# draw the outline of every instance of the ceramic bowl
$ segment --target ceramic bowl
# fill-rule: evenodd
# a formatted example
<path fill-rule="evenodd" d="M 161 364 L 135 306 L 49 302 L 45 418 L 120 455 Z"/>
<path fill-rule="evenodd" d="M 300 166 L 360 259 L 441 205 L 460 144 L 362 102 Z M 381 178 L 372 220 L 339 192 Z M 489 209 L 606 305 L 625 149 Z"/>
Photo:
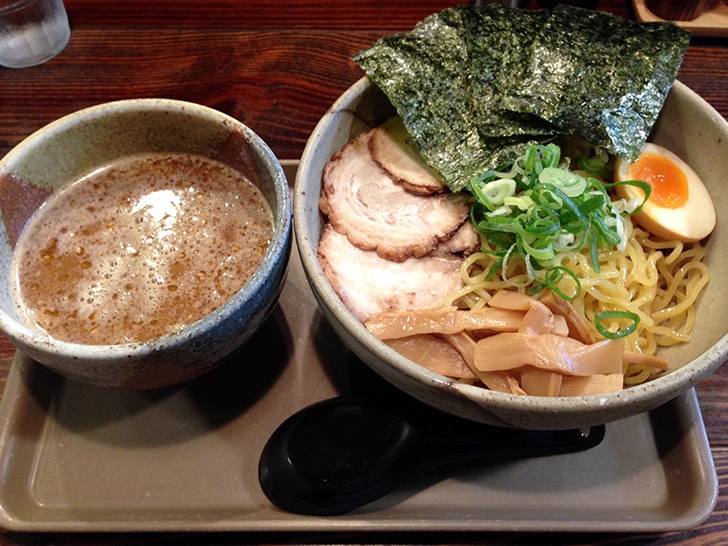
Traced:
<path fill-rule="evenodd" d="M 163 99 L 133 99 L 102 104 L 70 114 L 37 131 L 19 144 L 0 161 L 0 180 L 3 184 L 0 206 L 3 221 L 0 225 L 0 327 L 18 349 L 57 372 L 72 379 L 102 386 L 147 389 L 178 384 L 210 370 L 244 343 L 257 329 L 276 305 L 287 267 L 292 241 L 291 199 L 288 184 L 280 163 L 266 144 L 250 129 L 235 119 L 213 109 L 187 102 Z M 17 233 L 42 201 L 31 197 L 36 194 L 44 196 L 110 162 L 127 156 L 147 152 L 192 153 L 218 159 L 229 164 L 257 183 L 271 207 L 274 218 L 274 234 L 262 262 L 248 282 L 232 297 L 210 314 L 178 331 L 147 342 L 112 345 L 88 345 L 59 341 L 29 328 L 19 320 L 9 287 L 9 266 Z M 9 174 L 29 185 L 21 192 L 12 192 Z"/>
<path fill-rule="evenodd" d="M 712 279 L 698 302 L 697 322 L 692 339 L 688 344 L 660 350 L 660 355 L 669 361 L 674 371 L 647 383 L 609 394 L 573 397 L 541 397 L 504 394 L 457 382 L 431 372 L 401 356 L 376 338 L 346 309 L 329 284 L 318 262 L 316 251 L 322 226 L 318 205 L 323 167 L 333 154 L 354 136 L 382 122 L 394 112 L 386 97 L 365 76 L 343 94 L 322 118 L 311 135 L 301 159 L 294 191 L 294 221 L 298 248 L 306 275 L 323 313 L 344 342 L 370 367 L 397 387 L 421 401 L 451 414 L 494 425 L 535 429 L 563 429 L 609 422 L 653 409 L 691 388 L 725 362 L 728 357 L 728 324 L 723 311 L 727 302 L 728 252 L 728 215 L 721 213 L 728 209 L 728 188 L 724 174 L 728 167 L 728 122 L 695 93 L 680 82 L 676 82 L 668 97 L 651 139 L 673 150 L 684 159 L 701 175 L 711 194 L 719 214 L 717 226 L 707 242 L 708 264 L 712 272 Z"/>

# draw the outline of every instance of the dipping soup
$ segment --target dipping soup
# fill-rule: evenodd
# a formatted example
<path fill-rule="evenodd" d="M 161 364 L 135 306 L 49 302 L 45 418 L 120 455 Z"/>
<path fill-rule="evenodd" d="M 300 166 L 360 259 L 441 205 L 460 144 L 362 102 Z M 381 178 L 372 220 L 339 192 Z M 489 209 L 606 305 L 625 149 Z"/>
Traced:
<path fill-rule="evenodd" d="M 56 192 L 32 217 L 18 239 L 11 267 L 12 292 L 19 314 L 30 327 L 41 330 L 58 340 L 94 345 L 142 342 L 179 331 L 221 306 L 247 282 L 262 261 L 273 233 L 273 214 L 260 189 L 235 168 L 202 156 L 187 154 L 146 154 L 125 158 L 93 172 Z"/>

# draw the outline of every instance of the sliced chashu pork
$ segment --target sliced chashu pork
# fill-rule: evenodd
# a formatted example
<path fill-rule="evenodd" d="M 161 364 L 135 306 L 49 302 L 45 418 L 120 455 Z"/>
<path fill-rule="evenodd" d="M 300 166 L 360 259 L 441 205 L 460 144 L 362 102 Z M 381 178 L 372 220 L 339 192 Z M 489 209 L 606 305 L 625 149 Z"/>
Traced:
<path fill-rule="evenodd" d="M 452 256 L 446 257 L 428 256 L 396 262 L 381 258 L 376 252 L 363 250 L 350 243 L 347 237 L 338 232 L 328 223 L 324 228 L 318 249 L 319 260 L 325 274 L 338 296 L 350 311 L 363 323 L 376 314 L 391 311 L 402 311 L 443 306 L 447 296 L 462 286 L 460 272 L 461 258 Z"/>
<path fill-rule="evenodd" d="M 470 220 L 466 220 L 451 236 L 440 243 L 430 254 L 432 255 L 443 256 L 455 254 L 459 254 L 463 256 L 468 256 L 477 251 L 480 247 L 480 236 Z"/>
<path fill-rule="evenodd" d="M 352 140 L 326 164 L 322 177 L 323 186 L 320 208 L 337 231 L 346 235 L 353 244 L 365 250 L 374 250 L 383 258 L 395 261 L 403 261 L 411 257 L 422 257 L 433 251 L 441 241 L 450 237 L 469 216 L 469 208 L 464 197 L 448 193 L 431 196 L 425 196 L 413 194 L 394 182 L 371 157 L 368 145 L 372 130 Z"/>
<path fill-rule="evenodd" d="M 401 185 L 410 192 L 423 195 L 446 192 L 447 188 L 443 181 L 431 167 L 425 163 L 419 153 L 412 147 L 411 138 L 399 116 L 393 116 L 380 126 L 373 130 L 368 144 L 373 160 L 392 177 L 394 181 Z"/>

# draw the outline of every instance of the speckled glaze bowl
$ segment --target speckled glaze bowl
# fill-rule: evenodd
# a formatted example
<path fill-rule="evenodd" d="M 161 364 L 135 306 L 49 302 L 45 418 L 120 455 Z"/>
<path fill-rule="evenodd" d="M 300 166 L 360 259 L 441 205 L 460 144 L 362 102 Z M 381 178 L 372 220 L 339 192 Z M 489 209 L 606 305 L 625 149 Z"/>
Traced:
<path fill-rule="evenodd" d="M 5 175 L 14 175 L 31 185 L 21 193 L 5 182 L 1 188 L 0 211 L 3 221 L 0 225 L 0 327 L 20 351 L 61 374 L 79 381 L 105 386 L 138 389 L 156 388 L 177 384 L 205 373 L 238 348 L 254 333 L 275 306 L 285 277 L 292 241 L 291 199 L 288 184 L 280 163 L 266 144 L 250 129 L 235 119 L 213 109 L 187 102 L 163 99 L 133 99 L 104 104 L 79 111 L 57 120 L 29 136 L 0 160 L 0 183 Z M 17 233 L 48 193 L 118 158 L 146 152 L 194 153 L 220 160 L 238 169 L 258 184 L 271 207 L 274 217 L 274 235 L 261 264 L 244 287 L 215 311 L 177 332 L 143 343 L 93 346 L 59 341 L 28 328 L 18 318 L 9 288 L 9 266 Z"/>
<path fill-rule="evenodd" d="M 650 139 L 668 147 L 684 159 L 701 175 L 713 198 L 719 215 L 715 230 L 707 242 L 708 256 L 706 261 L 712 270 L 712 279 L 698 303 L 697 323 L 691 343 L 659 351 L 675 370 L 649 383 L 610 394 L 574 397 L 532 397 L 504 394 L 456 382 L 427 370 L 403 357 L 373 336 L 343 305 L 324 276 L 315 254 L 323 222 L 318 207 L 322 169 L 331 156 L 354 136 L 383 121 L 394 112 L 387 98 L 364 77 L 346 91 L 323 117 L 311 135 L 301 159 L 294 191 L 294 221 L 298 248 L 307 278 L 324 314 L 342 339 L 364 362 L 394 385 L 423 402 L 449 413 L 473 420 L 495 425 L 534 429 L 565 429 L 609 422 L 653 409 L 686 391 L 710 374 L 728 358 L 728 321 L 725 310 L 728 299 L 728 213 L 728 182 L 724 174 L 728 168 L 728 122 L 700 97 L 680 82 L 675 83 Z"/>

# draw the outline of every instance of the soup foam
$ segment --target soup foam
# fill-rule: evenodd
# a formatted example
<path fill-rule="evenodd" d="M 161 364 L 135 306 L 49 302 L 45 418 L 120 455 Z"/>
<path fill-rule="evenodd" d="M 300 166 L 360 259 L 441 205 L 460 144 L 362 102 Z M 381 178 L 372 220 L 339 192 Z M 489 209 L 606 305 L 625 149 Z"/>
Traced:
<path fill-rule="evenodd" d="M 142 342 L 175 332 L 209 314 L 241 289 L 261 263 L 273 233 L 273 213 L 259 189 L 236 169 L 202 156 L 186 154 L 142 154 L 114 162 L 60 189 L 37 211 L 19 237 L 11 267 L 11 288 L 20 317 L 32 328 L 39 329 L 60 340 L 93 345 Z"/>

